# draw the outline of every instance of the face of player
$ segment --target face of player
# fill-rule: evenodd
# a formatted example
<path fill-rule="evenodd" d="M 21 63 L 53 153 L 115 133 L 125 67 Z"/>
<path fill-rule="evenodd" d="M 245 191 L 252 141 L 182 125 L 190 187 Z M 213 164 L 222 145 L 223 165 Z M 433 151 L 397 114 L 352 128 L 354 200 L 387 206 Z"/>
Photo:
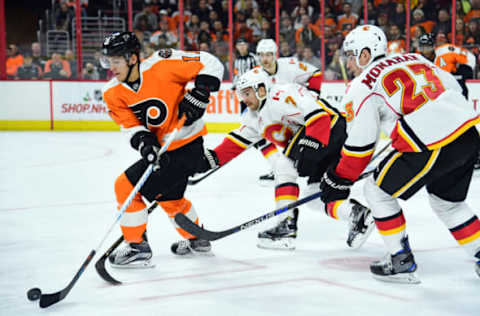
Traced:
<path fill-rule="evenodd" d="M 371 56 L 367 49 L 363 49 L 360 55 L 359 59 L 359 63 L 360 65 L 357 64 L 356 57 L 353 53 L 352 51 L 347 51 L 346 54 L 347 61 L 346 66 L 347 66 L 347 70 L 356 77 L 360 75 L 361 74 L 363 70 L 360 66 L 366 66 L 369 61 Z"/>
<path fill-rule="evenodd" d="M 253 111 L 257 111 L 259 107 L 260 103 L 260 102 L 257 97 L 255 91 L 253 87 L 249 87 L 239 91 L 239 98 L 246 104 L 249 109 Z M 266 92 L 264 87 L 262 85 L 258 90 L 258 94 L 260 97 L 264 97 Z"/>
<path fill-rule="evenodd" d="M 108 61 L 110 65 L 110 70 L 117 79 L 122 82 L 129 80 L 130 81 L 135 81 L 138 77 L 138 71 L 137 66 L 133 68 L 129 78 L 127 78 L 129 71 L 129 64 L 136 64 L 136 55 L 132 55 L 128 64 L 127 60 L 123 57 L 117 56 L 108 57 Z"/>
<path fill-rule="evenodd" d="M 434 48 L 432 46 L 424 45 L 420 45 L 419 48 L 420 53 L 425 57 L 428 57 L 426 58 L 431 59 L 433 57 L 434 53 Z"/>
<path fill-rule="evenodd" d="M 275 61 L 275 57 L 273 53 L 271 52 L 267 52 L 269 53 L 260 53 L 260 63 L 263 68 L 268 72 L 271 74 L 275 72 L 275 68 L 276 66 Z"/>

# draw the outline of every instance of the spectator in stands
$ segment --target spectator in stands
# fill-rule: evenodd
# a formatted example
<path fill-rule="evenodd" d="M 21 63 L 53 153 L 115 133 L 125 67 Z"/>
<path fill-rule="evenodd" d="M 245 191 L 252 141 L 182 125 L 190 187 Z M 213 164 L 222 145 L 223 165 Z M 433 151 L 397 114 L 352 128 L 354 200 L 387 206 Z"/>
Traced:
<path fill-rule="evenodd" d="M 413 34 L 411 38 L 411 42 L 410 49 L 411 52 L 418 52 L 419 50 L 419 39 L 421 35 L 426 34 L 427 34 L 423 26 L 419 25 L 418 25 L 413 28 Z"/>
<path fill-rule="evenodd" d="M 75 15 L 73 9 L 69 7 L 66 3 L 67 2 L 62 1 L 58 10 L 56 10 L 55 15 L 55 28 L 58 30 L 64 30 L 70 32 L 70 29 L 71 21 Z"/>
<path fill-rule="evenodd" d="M 304 14 L 307 14 L 308 16 L 312 16 L 314 11 L 314 8 L 310 5 L 308 0 L 299 0 L 298 3 L 298 5 L 294 8 L 292 14 L 290 15 L 294 18 L 300 17 Z M 302 8 L 305 10 L 301 12 L 300 12 L 300 8 Z"/>
<path fill-rule="evenodd" d="M 389 0 L 380 0 L 380 1 L 376 7 L 377 13 L 387 13 L 388 17 L 393 17 L 395 14 L 396 8 L 396 4 Z M 377 2 L 378 1 L 374 1 L 374 6 Z"/>
<path fill-rule="evenodd" d="M 77 72 L 77 62 L 74 54 L 72 50 L 69 49 L 65 51 L 65 59 L 69 64 L 71 72 L 71 74 L 70 79 L 74 79 L 72 80 L 78 79 Z"/>
<path fill-rule="evenodd" d="M 100 79 L 100 75 L 98 71 L 94 65 L 91 63 L 89 62 L 88 61 L 82 71 L 82 78 L 86 80 L 98 80 Z"/>
<path fill-rule="evenodd" d="M 288 42 L 284 41 L 280 42 L 279 56 L 282 57 L 291 57 L 292 55 L 292 51 L 291 46 Z"/>
<path fill-rule="evenodd" d="M 212 38 L 210 30 L 210 26 L 208 22 L 206 21 L 201 21 L 200 24 L 200 30 L 197 38 L 197 42 L 199 43 L 203 42 L 210 43 L 212 40 Z"/>
<path fill-rule="evenodd" d="M 453 43 L 458 46 L 462 46 L 464 44 L 465 40 L 465 25 L 463 19 L 459 18 L 456 19 L 455 30 L 455 41 L 453 41 L 452 37 L 452 33 L 448 34 L 448 38 L 451 43 Z"/>
<path fill-rule="evenodd" d="M 134 28 L 143 31 L 148 31 L 153 32 L 156 30 L 158 23 L 157 15 L 153 11 L 154 4 L 150 1 L 145 1 L 143 9 L 138 13 L 134 17 Z"/>
<path fill-rule="evenodd" d="M 300 61 L 304 60 L 303 59 L 303 51 L 305 47 L 306 46 L 302 43 L 304 42 L 297 42 L 296 45 L 295 50 L 295 54 L 292 56 Z"/>
<path fill-rule="evenodd" d="M 423 10 L 419 9 L 415 9 L 413 12 L 412 26 L 410 29 L 411 35 L 413 38 L 415 30 L 418 26 L 424 27 L 423 28 L 425 32 L 426 33 L 430 33 L 432 32 L 434 27 L 435 27 L 435 22 L 428 20 L 426 20 L 424 14 Z"/>
<path fill-rule="evenodd" d="M 480 44 L 480 19 L 471 19 L 468 23 L 467 25 L 467 29 L 465 37 L 466 37 L 466 42 L 471 45 L 474 44 Z"/>
<path fill-rule="evenodd" d="M 352 12 L 352 7 L 350 3 L 348 2 L 344 2 L 343 5 L 343 14 L 339 16 L 338 15 L 337 24 L 337 30 L 344 36 L 357 25 L 359 19 L 357 14 Z"/>
<path fill-rule="evenodd" d="M 11 79 L 15 79 L 14 78 L 17 72 L 17 68 L 24 64 L 23 56 L 20 53 L 17 46 L 14 44 L 10 44 L 7 50 L 6 68 L 7 78 Z"/>
<path fill-rule="evenodd" d="M 33 64 L 33 59 L 31 54 L 28 53 L 24 55 L 23 64 L 17 68 L 17 73 L 16 71 L 15 79 L 34 79 L 32 80 L 40 79 L 41 77 L 42 72 L 39 66 L 35 64 Z"/>
<path fill-rule="evenodd" d="M 394 24 L 398 26 L 401 32 L 403 33 L 406 27 L 406 17 L 405 4 L 401 3 L 397 3 L 395 7 L 395 13 L 391 16 L 388 17 L 390 24 Z M 370 11 L 368 14 L 370 15 Z"/>
<path fill-rule="evenodd" d="M 285 41 L 291 46 L 295 46 L 296 39 L 295 38 L 296 34 L 296 30 L 293 27 L 292 21 L 290 17 L 286 16 L 281 19 L 281 24 L 279 27 L 279 33 L 284 36 Z"/>
<path fill-rule="evenodd" d="M 387 50 L 388 55 L 389 54 L 400 53 L 405 53 L 406 51 L 406 43 L 405 39 L 401 33 L 399 26 L 395 24 L 391 24 L 389 28 L 387 34 L 388 43 Z"/>
<path fill-rule="evenodd" d="M 440 46 L 447 43 L 447 37 L 445 33 L 440 32 L 436 34 L 435 41 L 435 46 Z"/>
<path fill-rule="evenodd" d="M 305 14 L 301 17 L 302 22 L 302 26 L 296 32 L 296 43 L 302 42 L 306 46 L 310 47 L 314 50 L 319 49 L 320 45 L 320 41 L 321 31 L 316 26 L 312 24 L 309 16 Z"/>
<path fill-rule="evenodd" d="M 434 2 L 436 1 L 434 0 L 417 0 L 418 2 L 416 6 L 415 5 L 415 9 L 420 9 L 424 12 L 426 20 L 430 20 L 435 21 L 437 17 L 437 11 Z"/>
<path fill-rule="evenodd" d="M 327 40 L 325 44 L 326 48 L 325 55 L 325 65 L 327 65 L 331 63 L 333 59 L 334 55 L 339 48 L 339 41 L 336 41 L 338 40 L 332 38 L 332 39 Z"/>
<path fill-rule="evenodd" d="M 245 18 L 241 18 L 239 17 L 239 13 L 237 13 L 237 17 L 238 17 L 236 26 L 237 26 L 234 33 L 234 38 L 235 42 L 238 38 L 242 37 L 246 39 L 249 43 L 253 43 L 253 30 L 247 27 L 245 20 Z"/>
<path fill-rule="evenodd" d="M 388 33 L 389 27 L 388 21 L 388 17 L 387 13 L 383 13 L 383 12 L 379 14 L 377 20 L 377 26 L 386 34 Z"/>
<path fill-rule="evenodd" d="M 210 52 L 210 47 L 208 43 L 209 42 L 200 42 L 199 45 L 199 50 L 201 51 Z"/>
<path fill-rule="evenodd" d="M 209 21 L 209 16 L 210 12 L 212 9 L 210 5 L 209 6 L 206 0 L 199 0 L 198 2 L 198 6 L 192 10 L 192 14 L 196 14 L 199 18 L 200 21 Z"/>
<path fill-rule="evenodd" d="M 327 65 L 326 66 L 325 75 L 324 79 L 327 80 L 337 80 L 342 79 L 340 61 L 340 50 L 336 50 L 334 54 L 331 62 Z"/>
<path fill-rule="evenodd" d="M 306 47 L 303 50 L 303 56 L 302 61 L 303 61 L 314 66 L 319 69 L 321 68 L 321 60 L 317 57 L 315 55 L 311 47 L 307 46 L 304 46 Z"/>
<path fill-rule="evenodd" d="M 472 19 L 480 19 L 480 0 L 471 0 L 471 10 L 465 15 L 464 19 L 465 23 L 467 23 Z"/>
<path fill-rule="evenodd" d="M 294 17 L 293 25 L 295 30 L 297 30 L 302 27 L 302 22 L 301 20 L 303 15 L 307 15 L 308 17 L 307 11 L 304 7 L 300 7 L 299 12 L 295 18 Z"/>
<path fill-rule="evenodd" d="M 34 42 L 31 44 L 32 58 L 32 63 L 40 67 L 41 71 L 41 75 L 43 75 L 43 71 L 46 61 L 47 63 L 48 58 L 45 57 L 42 53 L 41 47 L 39 42 Z"/>
<path fill-rule="evenodd" d="M 55 79 L 69 79 L 71 75 L 71 71 L 70 66 L 68 62 L 62 59 L 62 56 L 58 53 L 53 53 L 51 59 L 47 61 L 45 65 L 44 72 L 44 78 Z"/>
<path fill-rule="evenodd" d="M 254 0 L 243 0 L 241 1 L 236 1 L 235 8 L 236 11 L 242 11 L 248 13 L 248 15 L 250 15 L 254 9 L 258 9 L 259 8 L 258 3 Z"/>
<path fill-rule="evenodd" d="M 219 14 L 219 16 L 221 20 L 223 25 L 228 25 L 229 9 L 229 1 L 227 0 L 222 0 L 221 3 L 221 10 Z"/>
<path fill-rule="evenodd" d="M 263 19 L 262 22 L 260 32 L 260 38 L 264 39 L 269 38 L 274 38 L 275 36 L 275 34 L 271 26 L 269 21 L 267 19 Z"/>
<path fill-rule="evenodd" d="M 438 12 L 438 16 L 436 24 L 434 28 L 433 33 L 443 32 L 443 33 L 447 34 L 451 33 L 451 23 L 450 16 L 447 9 L 441 8 Z"/>
<path fill-rule="evenodd" d="M 246 20 L 247 27 L 248 27 L 254 31 L 260 31 L 261 29 L 261 24 L 263 20 L 263 18 L 258 9 L 253 9 L 251 16 L 248 18 Z"/>
<path fill-rule="evenodd" d="M 364 18 L 363 11 L 364 13 L 364 8 L 362 5 L 361 12 L 362 13 L 360 16 L 360 22 L 359 24 L 369 24 L 374 25 L 376 20 L 377 20 L 378 12 L 379 12 L 375 6 L 373 5 L 372 1 L 367 1 L 367 10 L 368 12 L 367 19 L 366 23 L 365 23 Z"/>
<path fill-rule="evenodd" d="M 176 34 L 169 30 L 168 23 L 166 20 L 161 20 L 160 23 L 160 29 L 153 33 L 151 37 L 150 38 L 150 43 L 156 47 L 157 49 L 160 48 L 174 48 L 177 46 L 178 38 Z"/>

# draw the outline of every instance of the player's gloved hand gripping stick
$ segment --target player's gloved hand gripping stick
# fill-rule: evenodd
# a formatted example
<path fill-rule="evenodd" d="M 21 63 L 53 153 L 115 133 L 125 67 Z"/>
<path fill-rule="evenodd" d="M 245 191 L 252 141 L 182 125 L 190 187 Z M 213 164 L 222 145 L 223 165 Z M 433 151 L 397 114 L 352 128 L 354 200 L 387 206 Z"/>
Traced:
<path fill-rule="evenodd" d="M 88 265 L 102 245 L 115 226 L 120 220 L 131 203 L 134 197 L 139 191 L 153 171 L 155 164 L 149 164 L 146 170 L 137 183 L 122 206 L 116 219 L 95 249 L 91 250 L 89 254 L 69 284 L 63 290 L 49 294 L 42 294 L 40 289 L 34 288 L 28 291 L 28 296 L 30 300 L 40 299 L 40 307 L 45 308 L 54 304 L 64 299 L 76 283 L 85 270 Z M 174 130 L 169 136 L 165 143 L 161 147 L 157 153 L 158 157 L 167 150 L 171 143 L 175 138 L 178 131 L 185 123 L 185 117 L 183 117 L 179 120 L 178 124 Z"/>

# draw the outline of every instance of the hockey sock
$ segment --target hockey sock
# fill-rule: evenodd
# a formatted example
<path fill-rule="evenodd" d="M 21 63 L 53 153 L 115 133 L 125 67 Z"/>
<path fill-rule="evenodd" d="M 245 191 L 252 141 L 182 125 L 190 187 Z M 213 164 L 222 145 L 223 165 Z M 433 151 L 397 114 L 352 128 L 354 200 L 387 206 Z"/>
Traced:
<path fill-rule="evenodd" d="M 141 242 L 143 239 L 142 235 L 146 229 L 148 214 L 147 216 L 146 206 L 141 197 L 140 193 L 137 193 L 129 206 L 126 210 L 120 221 L 120 226 L 126 242 Z M 133 186 L 123 172 L 115 181 L 115 192 L 119 210 L 133 189 Z"/>
<path fill-rule="evenodd" d="M 186 239 L 191 239 L 196 237 L 187 232 L 183 229 L 178 226 L 175 221 L 174 218 L 177 213 L 182 213 L 186 215 L 191 221 L 198 225 L 199 221 L 197 214 L 192 204 L 188 199 L 182 198 L 183 199 L 168 201 L 164 201 L 158 202 L 163 209 L 167 213 L 172 224 L 180 235 Z"/>

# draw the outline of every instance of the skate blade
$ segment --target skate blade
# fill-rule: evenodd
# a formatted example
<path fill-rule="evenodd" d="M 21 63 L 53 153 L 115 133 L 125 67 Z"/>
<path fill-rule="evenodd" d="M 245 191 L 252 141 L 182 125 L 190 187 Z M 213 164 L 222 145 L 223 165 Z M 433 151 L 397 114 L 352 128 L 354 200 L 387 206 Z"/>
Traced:
<path fill-rule="evenodd" d="M 369 223 L 369 225 L 366 231 L 362 234 L 357 234 L 356 238 L 353 239 L 349 245 L 347 240 L 347 244 L 350 248 L 354 249 L 357 249 L 361 247 L 367 240 L 371 233 L 372 233 L 375 226 L 375 224 L 373 218 L 371 218 L 371 223 Z"/>
<path fill-rule="evenodd" d="M 265 240 L 262 238 L 257 241 L 257 247 L 261 249 L 278 250 L 285 250 L 292 251 L 296 249 L 295 239 L 291 238 L 287 238 L 275 240 L 269 240 L 265 239 Z"/>
<path fill-rule="evenodd" d="M 130 263 L 124 264 L 116 264 L 109 262 L 109 263 L 112 268 L 121 269 L 148 269 L 156 267 L 154 266 L 156 265 L 150 261 L 152 260 L 148 260 L 146 261 L 134 261 Z"/>
<path fill-rule="evenodd" d="M 373 278 L 385 282 L 395 283 L 412 284 L 420 284 L 421 282 L 416 273 L 417 272 L 413 272 L 409 273 L 400 273 L 392 275 L 383 276 L 374 274 L 372 274 Z"/>

